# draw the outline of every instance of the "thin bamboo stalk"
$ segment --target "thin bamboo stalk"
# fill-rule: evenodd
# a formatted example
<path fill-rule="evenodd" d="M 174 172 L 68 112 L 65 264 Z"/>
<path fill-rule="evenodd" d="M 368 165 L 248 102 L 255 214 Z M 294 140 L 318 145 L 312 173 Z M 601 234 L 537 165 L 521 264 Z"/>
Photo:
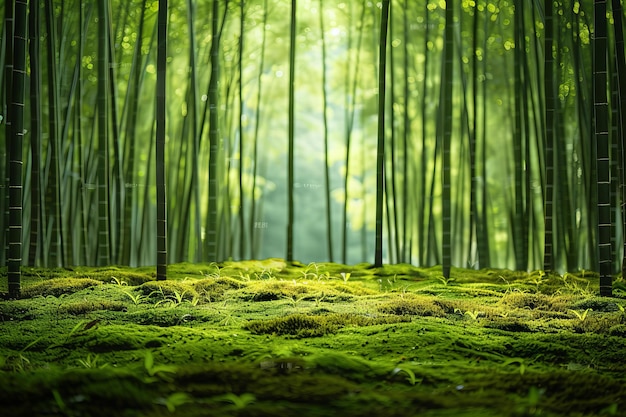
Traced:
<path fill-rule="evenodd" d="M 327 70 L 326 65 L 327 61 L 326 40 L 324 20 L 324 5 L 323 0 L 319 0 L 319 17 L 322 59 L 322 100 L 324 156 L 324 166 L 326 213 L 326 239 L 328 260 L 332 263 L 334 258 L 333 249 L 332 219 L 331 200 L 330 167 L 329 156 L 329 128 L 328 105 L 327 76 Z"/>
<path fill-rule="evenodd" d="M 390 0 L 384 0 L 382 4 L 382 14 L 380 26 L 379 52 L 378 71 L 378 117 L 376 165 L 376 211 L 375 220 L 376 224 L 375 239 L 374 266 L 378 267 L 382 266 L 383 258 L 383 202 L 385 186 L 384 181 L 385 174 L 384 170 L 385 154 L 385 110 L 386 88 L 387 39 L 390 3 Z"/>
<path fill-rule="evenodd" d="M 611 237 L 612 233 L 610 191 L 609 124 L 607 88 L 608 79 L 607 74 L 607 37 L 606 0 L 594 0 L 594 31 L 592 43 L 594 57 L 593 61 L 594 121 L 594 134 L 596 147 L 597 191 L 597 200 L 598 220 L 597 224 L 599 261 L 598 269 L 600 274 L 600 296 L 608 296 L 612 295 L 612 256 Z"/>
<path fill-rule="evenodd" d="M 156 180 L 157 202 L 157 216 L 156 220 L 157 232 L 156 238 L 157 242 L 157 263 L 156 268 L 157 280 L 165 280 L 167 276 L 167 212 L 165 166 L 166 108 L 166 85 L 168 10 L 168 0 L 159 0 L 157 23 L 158 28 L 157 43 L 157 74 L 156 97 Z"/>
<path fill-rule="evenodd" d="M 8 236 L 7 263 L 8 293 L 10 298 L 19 298 L 21 289 L 22 239 L 22 194 L 23 190 L 22 177 L 23 153 L 22 146 L 24 134 L 24 119 L 26 66 L 27 28 L 27 14 L 28 6 L 26 0 L 16 0 L 14 12 L 13 52 L 11 117 L 12 129 L 12 137 L 6 139 L 11 142 L 9 160 L 9 213 Z"/>
<path fill-rule="evenodd" d="M 297 0 L 291 0 L 290 29 L 289 69 L 288 112 L 288 127 L 287 182 L 288 201 L 287 212 L 287 238 L 286 259 L 288 262 L 293 261 L 293 234 L 294 220 L 294 143 L 295 139 L 294 135 L 295 125 L 295 67 L 296 45 L 296 20 Z"/>
<path fill-rule="evenodd" d="M 450 2 L 446 2 L 445 16 L 444 43 L 444 51 L 441 82 L 441 97 L 439 107 L 441 125 L 442 143 L 442 261 L 442 273 L 445 279 L 450 278 L 452 254 L 451 236 L 452 232 L 451 193 L 451 150 L 452 128 L 452 119 L 453 65 L 454 34 L 453 30 L 454 20 L 454 5 Z"/>
<path fill-rule="evenodd" d="M 39 3 L 32 1 L 29 5 L 29 49 L 30 71 L 30 125 L 31 137 L 30 208 L 30 226 L 28 260 L 28 265 L 34 266 L 38 264 L 39 259 L 42 234 L 41 229 L 42 190 L 41 185 L 41 103 L 40 99 L 41 93 L 41 72 L 39 66 L 39 28 L 40 24 L 39 13 Z"/>

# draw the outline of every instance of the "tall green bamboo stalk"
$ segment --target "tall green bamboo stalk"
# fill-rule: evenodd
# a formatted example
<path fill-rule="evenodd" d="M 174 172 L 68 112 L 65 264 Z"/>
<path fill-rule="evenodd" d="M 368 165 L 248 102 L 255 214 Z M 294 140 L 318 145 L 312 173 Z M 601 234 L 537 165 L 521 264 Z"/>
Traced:
<path fill-rule="evenodd" d="M 596 149 L 597 189 L 597 200 L 598 220 L 597 224 L 598 242 L 598 255 L 599 263 L 598 268 L 600 275 L 600 295 L 609 297 L 612 293 L 612 258 L 611 235 L 612 235 L 610 193 L 609 122 L 609 109 L 607 93 L 608 78 L 607 69 L 607 41 L 606 0 L 594 0 L 594 31 L 592 40 L 593 56 L 594 125 L 594 134 Z"/>
<path fill-rule="evenodd" d="M 109 29 L 109 13 L 108 0 L 97 0 L 98 26 L 98 83 L 97 116 L 98 136 L 97 159 L 98 173 L 97 177 L 98 197 L 98 230 L 97 257 L 99 265 L 108 265 L 111 260 L 110 238 L 111 234 L 109 204 L 110 173 L 109 166 L 109 127 L 108 108 L 109 90 L 108 86 L 109 78 L 108 68 L 109 64 L 109 43 L 108 39 Z"/>
<path fill-rule="evenodd" d="M 344 181 L 343 185 L 344 193 L 344 201 L 341 220 L 342 228 L 342 244 L 341 257 L 343 264 L 347 263 L 348 231 L 348 204 L 349 200 L 348 189 L 348 185 L 350 173 L 350 156 L 357 99 L 357 89 L 359 78 L 359 69 L 361 61 L 361 49 L 364 30 L 364 24 L 359 24 L 359 31 L 355 47 L 356 51 L 354 66 L 351 65 L 351 55 L 347 54 L 346 72 L 344 84 L 345 86 L 344 116 L 345 124 L 345 143 L 346 149 L 344 161 Z M 349 2 L 350 6 L 348 22 L 348 31 L 347 50 L 352 50 L 352 2 Z M 365 14 L 366 8 L 363 4 L 358 22 L 363 22 Z M 352 81 L 350 68 L 355 68 Z M 362 251 L 366 252 L 365 246 Z"/>
<path fill-rule="evenodd" d="M 6 139 L 11 142 L 9 160 L 9 214 L 7 264 L 8 289 L 10 298 L 19 298 L 21 289 L 22 239 L 22 192 L 23 188 L 22 179 L 22 148 L 24 133 L 24 120 L 26 65 L 27 33 L 27 17 L 28 5 L 26 0 L 15 0 L 14 11 L 14 32 L 12 37 L 13 41 L 12 97 L 11 108 L 12 137 Z"/>
<path fill-rule="evenodd" d="M 42 210 L 41 181 L 41 132 L 41 73 L 39 65 L 40 44 L 39 39 L 40 34 L 39 3 L 32 0 L 29 4 L 29 49 L 30 71 L 30 123 L 31 141 L 30 204 L 30 224 L 28 260 L 28 265 L 34 266 L 38 263 L 42 239 L 41 226 Z"/>
<path fill-rule="evenodd" d="M 428 244 L 430 232 L 430 226 L 427 222 L 427 211 L 426 203 L 429 202 L 432 210 L 432 198 L 427 198 L 427 169 L 429 160 L 428 147 L 428 133 L 426 120 L 428 120 L 427 101 L 425 98 L 429 93 L 429 79 L 430 75 L 429 66 L 431 53 L 430 55 L 428 46 L 430 38 L 430 11 L 425 3 L 423 10 L 424 16 L 424 39 L 422 47 L 424 52 L 425 57 L 423 67 L 423 80 L 421 84 L 422 98 L 420 104 L 420 115 L 422 120 L 420 133 L 421 141 L 421 157 L 419 163 L 416 168 L 417 185 L 415 195 L 416 216 L 415 229 L 417 240 L 417 256 L 418 264 L 422 265 L 426 265 L 428 261 Z M 417 199 L 418 195 L 424 198 Z"/>
<path fill-rule="evenodd" d="M 288 126 L 287 181 L 288 203 L 287 212 L 287 240 L 286 259 L 288 262 L 293 261 L 293 241 L 294 213 L 294 143 L 295 139 L 294 135 L 295 123 L 295 66 L 296 44 L 296 12 L 297 0 L 291 0 L 290 29 L 289 69 L 288 112 Z"/>
<path fill-rule="evenodd" d="M 239 221 L 239 256 L 241 260 L 246 258 L 245 249 L 246 245 L 245 210 L 244 181 L 244 111 L 245 105 L 243 95 L 244 48 L 245 28 L 245 10 L 244 12 L 245 0 L 240 0 L 239 42 L 238 67 L 239 79 L 238 92 L 239 114 L 238 121 L 239 143 L 238 187 L 239 197 L 238 217 Z"/>
<path fill-rule="evenodd" d="M 529 213 L 526 206 L 525 179 L 524 163 L 525 159 L 525 146 L 528 133 L 525 129 L 527 116 L 526 111 L 525 91 L 527 74 L 524 70 L 525 40 L 523 29 L 523 4 L 522 0 L 516 0 L 515 5 L 514 34 L 516 47 L 514 51 L 514 114 L 513 148 L 514 182 L 513 239 L 516 270 L 526 270 L 528 263 L 528 234 L 526 220 Z"/>
<path fill-rule="evenodd" d="M 131 76 L 129 77 L 127 91 L 128 104 L 126 108 L 126 122 L 124 134 L 124 159 L 125 163 L 123 167 L 126 191 L 123 203 L 124 223 L 121 238 L 121 264 L 137 265 L 137 247 L 133 243 L 137 236 L 134 225 L 136 218 L 136 212 L 138 204 L 138 185 L 136 177 L 136 160 L 137 124 L 139 111 L 139 99 L 141 78 L 144 69 L 142 65 L 142 54 L 145 20 L 146 0 L 141 1 L 141 10 L 137 32 L 137 40 L 134 46 L 131 68 Z"/>
<path fill-rule="evenodd" d="M 61 220 L 60 197 L 59 152 L 60 154 L 59 137 L 60 124 L 59 90 L 57 68 L 57 47 L 54 8 L 51 0 L 44 0 L 45 7 L 47 38 L 47 50 L 48 112 L 48 151 L 46 181 L 45 212 L 48 216 L 42 227 L 50 228 L 50 242 L 44 249 L 48 253 L 46 265 L 58 266 L 64 264 L 63 241 L 63 233 Z"/>
<path fill-rule="evenodd" d="M 472 32 L 472 48 L 473 52 L 471 62 L 471 89 L 472 93 L 471 100 L 472 117 L 470 122 L 468 138 L 469 143 L 470 175 L 471 180 L 470 189 L 470 202 L 469 225 L 470 230 L 468 259 L 477 261 L 479 267 L 483 267 L 483 260 L 481 256 L 480 233 L 480 229 L 482 225 L 478 209 L 478 189 L 480 182 L 477 172 L 477 149 L 478 109 L 478 98 L 479 94 L 478 87 L 479 74 L 478 69 L 479 38 L 478 34 L 479 20 L 478 5 L 476 2 L 473 7 Z M 475 255 L 472 251 L 472 242 L 476 242 Z"/>
<path fill-rule="evenodd" d="M 618 102 L 615 104 L 618 109 L 618 121 L 619 125 L 617 138 L 615 140 L 619 142 L 621 151 L 619 157 L 621 169 L 620 184 L 622 223 L 622 230 L 626 230 L 626 117 L 622 114 L 626 108 L 626 59 L 624 35 L 623 24 L 623 8 L 620 0 L 612 0 L 612 7 L 614 22 L 615 52 L 618 95 Z M 623 246 L 622 253 L 621 268 L 622 276 L 626 276 L 626 238 L 623 238 Z"/>
<path fill-rule="evenodd" d="M 327 254 L 329 262 L 333 262 L 333 245 L 332 222 L 330 173 L 329 150 L 329 133 L 328 102 L 327 79 L 327 71 L 326 64 L 327 60 L 326 41 L 324 18 L 324 5 L 323 0 L 319 0 L 319 20 L 321 37 L 322 67 L 322 100 L 324 156 L 324 166 L 326 213 L 326 230 Z"/>
<path fill-rule="evenodd" d="M 386 90 L 387 39 L 389 15 L 390 4 L 390 0 L 383 0 L 379 44 L 378 77 L 378 119 L 377 138 L 376 169 L 376 206 L 375 223 L 376 221 L 375 242 L 374 267 L 382 267 L 383 259 L 383 202 L 385 186 L 384 182 L 385 174 L 385 112 Z"/>
<path fill-rule="evenodd" d="M 256 77 L 257 87 L 256 98 L 257 108 L 255 117 L 253 139 L 253 149 L 252 162 L 253 166 L 252 173 L 252 198 L 250 206 L 249 224 L 251 247 L 251 254 L 254 259 L 257 255 L 258 241 L 259 234 L 257 232 L 258 225 L 257 216 L 257 177 L 259 173 L 259 135 L 261 116 L 262 81 L 264 69 L 267 27 L 268 11 L 268 0 L 264 0 L 263 6 L 262 31 L 260 54 L 259 70 Z"/>
<path fill-rule="evenodd" d="M 213 0 L 212 7 L 212 31 L 210 53 L 210 60 L 211 66 L 208 93 L 209 121 L 209 176 L 208 211 L 206 219 L 204 247 L 204 259 L 210 261 L 217 261 L 218 252 L 218 181 L 217 177 L 218 173 L 219 143 L 219 126 L 218 101 L 219 97 L 218 82 L 220 75 L 220 60 L 219 51 L 223 25 L 226 19 L 228 1 L 226 2 L 221 27 L 219 20 L 219 0 Z"/>
<path fill-rule="evenodd" d="M 442 124 L 441 128 L 442 140 L 442 258 L 442 273 L 445 279 L 450 278 L 451 263 L 452 257 L 452 246 L 451 183 L 451 158 L 452 116 L 453 110 L 452 105 L 453 75 L 454 23 L 454 7 L 452 2 L 446 2 L 445 17 L 444 42 L 444 50 L 441 83 L 441 99 L 439 105 L 440 120 Z"/>
<path fill-rule="evenodd" d="M 399 210 L 397 185 L 398 181 L 397 174 L 397 166 L 396 162 L 397 158 L 396 143 L 397 132 L 396 125 L 396 111 L 394 107 L 394 103 L 396 95 L 396 85 L 397 83 L 395 75 L 396 59 L 395 48 L 393 44 L 389 51 L 389 93 L 387 99 L 389 101 L 388 112 L 389 124 L 391 127 L 389 134 L 388 148 L 389 159 L 385 161 L 385 178 L 384 182 L 386 186 L 385 193 L 385 209 L 387 224 L 388 250 L 389 263 L 397 263 L 399 247 L 400 247 L 400 231 L 398 226 Z M 388 28 L 390 38 L 394 39 L 394 30 L 395 26 L 392 11 L 390 7 L 390 12 Z"/>
<path fill-rule="evenodd" d="M 9 193 L 7 192 L 9 183 L 10 157 L 11 138 L 13 137 L 11 128 L 12 126 L 12 98 L 13 58 L 14 6 L 14 1 L 9 1 L 5 3 L 4 28 L 4 37 L 3 35 L 4 46 L 3 51 L 5 52 L 3 61 L 4 81 L 3 108 L 3 118 L 5 134 L 4 154 L 0 161 L 0 174 L 2 177 L 2 185 L 0 188 L 0 202 L 2 210 L 0 221 L 2 232 L 0 238 L 1 247 L 0 254 L 5 265 L 8 253 L 8 237 L 6 231 L 8 230 L 9 222 Z"/>
<path fill-rule="evenodd" d="M 546 103 L 545 112 L 546 121 L 545 140 L 545 185 L 544 208 L 544 252 L 543 269 L 547 271 L 554 270 L 553 243 L 553 218 L 554 180 L 554 128 L 556 113 L 556 93 L 554 79 L 555 76 L 554 71 L 555 67 L 554 58 L 553 36 L 554 32 L 553 25 L 553 0 L 547 0 L 545 6 L 545 41 L 544 48 L 545 52 L 544 87 L 544 94 Z"/>
<path fill-rule="evenodd" d="M 587 16 L 592 15 L 593 10 L 585 10 L 582 3 L 579 12 L 570 9 L 569 20 L 572 25 L 571 38 L 572 64 L 573 76 L 576 92 L 576 113 L 579 126 L 576 143 L 579 144 L 577 151 L 580 156 L 580 163 L 582 174 L 583 189 L 581 194 L 582 202 L 578 204 L 583 207 L 585 214 L 583 224 L 586 250 L 582 256 L 588 257 L 587 263 L 595 268 L 598 264 L 597 235 L 597 175 L 595 163 L 595 144 L 592 121 L 593 109 L 589 104 L 593 99 L 591 84 L 593 83 L 592 72 L 587 69 L 588 65 L 587 57 L 583 48 L 585 41 L 582 31 L 586 28 L 585 19 L 581 19 L 581 14 Z"/>
<path fill-rule="evenodd" d="M 402 140 L 403 152 L 402 179 L 403 177 L 402 190 L 402 222 L 403 228 L 402 232 L 401 247 L 398 261 L 404 263 L 411 263 L 411 252 L 410 247 L 411 243 L 412 229 L 411 219 L 408 214 L 413 212 L 413 207 L 410 203 L 409 184 L 411 182 L 409 178 L 409 167 L 410 163 L 413 159 L 413 154 L 409 149 L 411 145 L 411 135 L 412 131 L 411 126 L 410 106 L 411 102 L 410 98 L 411 90 L 407 76 L 404 80 L 403 97 L 404 106 L 403 119 L 403 133 Z M 404 49 L 402 65 L 405 74 L 410 74 L 409 55 L 409 45 L 410 41 L 409 26 L 409 7 L 408 0 L 404 0 L 403 26 L 403 35 Z"/>
<path fill-rule="evenodd" d="M 157 44 L 157 74 L 156 97 L 156 176 L 157 210 L 156 224 L 157 228 L 157 262 L 156 266 L 157 280 L 165 280 L 167 276 L 167 213 L 165 163 L 166 112 L 166 85 L 168 10 L 168 0 L 159 0 L 157 23 L 158 27 Z"/>

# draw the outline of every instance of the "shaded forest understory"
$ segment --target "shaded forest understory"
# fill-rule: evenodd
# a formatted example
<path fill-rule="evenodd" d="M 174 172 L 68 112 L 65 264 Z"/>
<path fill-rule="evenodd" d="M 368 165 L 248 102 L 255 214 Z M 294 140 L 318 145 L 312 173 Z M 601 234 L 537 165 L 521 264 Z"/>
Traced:
<path fill-rule="evenodd" d="M 453 269 L 450 280 L 442 276 L 440 267 L 424 268 L 402 265 L 373 268 L 367 264 L 352 266 L 331 263 L 303 264 L 269 259 L 262 261 L 170 265 L 168 281 L 155 281 L 154 268 L 125 268 L 23 269 L 23 299 L 0 302 L 0 408 L 9 416 L 57 415 L 70 416 L 329 416 L 415 416 L 567 416 L 624 415 L 626 392 L 626 312 L 626 286 L 621 278 L 614 283 L 614 298 L 597 297 L 598 275 L 587 271 L 563 275 L 492 270 Z"/>

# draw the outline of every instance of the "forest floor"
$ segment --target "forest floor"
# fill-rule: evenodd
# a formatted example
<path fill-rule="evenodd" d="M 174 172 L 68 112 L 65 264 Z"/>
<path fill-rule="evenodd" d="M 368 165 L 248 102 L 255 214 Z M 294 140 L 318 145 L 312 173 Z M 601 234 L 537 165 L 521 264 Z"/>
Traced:
<path fill-rule="evenodd" d="M 0 301 L 0 408 L 3 416 L 212 416 L 386 416 L 567 416 L 626 415 L 626 293 L 621 278 L 615 283 L 614 298 L 598 297 L 597 275 L 587 272 L 562 275 L 494 270 L 453 269 L 451 280 L 443 279 L 440 268 L 418 268 L 407 265 L 388 265 L 377 269 L 365 264 L 350 266 L 332 263 L 301 264 L 272 260 L 169 265 L 167 281 L 155 281 L 154 268 L 121 268 L 23 269 L 22 299 Z M 6 269 L 0 280 L 6 292 Z"/>

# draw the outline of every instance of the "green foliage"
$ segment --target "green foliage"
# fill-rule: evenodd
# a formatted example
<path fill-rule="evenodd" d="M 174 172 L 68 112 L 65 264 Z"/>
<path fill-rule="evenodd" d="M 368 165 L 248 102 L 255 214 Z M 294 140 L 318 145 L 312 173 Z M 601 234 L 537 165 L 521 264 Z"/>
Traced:
<path fill-rule="evenodd" d="M 398 296 L 388 301 L 381 303 L 378 308 L 379 311 L 386 314 L 405 315 L 430 316 L 441 317 L 445 316 L 445 310 L 431 297 L 418 295 L 409 294 L 401 296 Z"/>
<path fill-rule="evenodd" d="M 176 306 L 186 302 L 192 304 L 197 304 L 199 299 L 199 295 L 192 285 L 186 282 L 166 280 L 167 281 L 153 281 L 147 282 L 139 286 L 138 289 L 148 300 L 156 305 L 165 305 Z"/>
<path fill-rule="evenodd" d="M 110 365 L 107 363 L 101 364 L 100 362 L 100 358 L 98 354 L 93 354 L 89 353 L 86 358 L 78 359 L 78 363 L 85 368 L 92 369 L 101 369 L 106 367 Z"/>
<path fill-rule="evenodd" d="M 101 299 L 103 300 L 96 300 L 91 299 L 75 302 L 65 303 L 59 306 L 59 313 L 66 313 L 76 315 L 86 314 L 95 311 L 105 310 L 112 311 L 126 311 L 126 306 L 123 302 Z"/>
<path fill-rule="evenodd" d="M 32 285 L 24 288 L 22 291 L 22 296 L 29 298 L 37 296 L 50 296 L 58 297 L 65 294 L 70 294 L 92 287 L 103 284 L 101 283 L 103 282 L 88 278 L 53 278 Z"/>
<path fill-rule="evenodd" d="M 177 408 L 183 405 L 192 401 L 192 399 L 190 395 L 184 392 L 174 392 L 162 401 L 167 408 L 170 413 L 175 412 Z"/>
<path fill-rule="evenodd" d="M 302 314 L 294 314 L 283 317 L 266 320 L 259 320 L 253 321 L 245 325 L 245 328 L 256 334 L 288 335 L 300 338 L 307 337 L 318 337 L 330 333 L 335 333 L 338 329 L 338 325 L 327 319 L 329 318 L 322 316 L 313 316 Z"/>
<path fill-rule="evenodd" d="M 256 398 L 254 394 L 248 393 L 244 393 L 239 395 L 232 393 L 227 393 L 216 398 L 219 402 L 224 402 L 231 405 L 234 410 L 243 410 L 249 405 L 255 402 Z"/>
<path fill-rule="evenodd" d="M 582 322 L 586 320 L 588 314 L 592 309 L 589 308 L 585 310 L 582 313 L 576 310 L 571 309 L 569 310 L 568 311 L 573 314 Z"/>
<path fill-rule="evenodd" d="M 343 314 L 310 315 L 299 313 L 271 319 L 250 321 L 244 327 L 248 330 L 256 334 L 289 335 L 297 338 L 314 337 L 335 333 L 342 327 L 347 326 L 368 326 L 387 323 L 396 323 L 408 320 L 405 318 L 392 316 L 370 317 L 348 313 Z"/>
<path fill-rule="evenodd" d="M 220 264 L 220 277 L 208 277 L 206 265 L 171 265 L 172 280 L 144 285 L 100 284 L 58 297 L 37 297 L 0 303 L 0 408 L 13 416 L 49 412 L 62 414 L 60 403 L 73 415 L 140 413 L 149 417 L 210 412 L 217 417 L 244 414 L 282 414 L 287 409 L 315 415 L 337 414 L 351 417 L 365 408 L 373 415 L 449 414 L 482 412 L 485 404 L 498 415 L 539 413 L 554 416 L 590 415 L 612 407 L 626 391 L 620 377 L 626 370 L 622 360 L 626 338 L 622 299 L 570 293 L 559 278 L 546 274 L 535 293 L 534 274 L 454 269 L 455 285 L 443 286 L 437 278 L 437 269 L 391 269 L 385 273 L 355 266 L 347 283 L 339 276 L 346 266 L 319 265 L 320 273 L 328 271 L 331 278 L 316 279 L 313 265 L 304 277 L 305 266 L 288 265 L 272 278 L 257 279 L 255 273 L 264 262 Z M 387 290 L 378 290 L 377 280 L 395 277 L 395 284 Z M 254 300 L 254 292 L 274 291 L 272 300 Z M 195 306 L 183 291 L 195 290 L 200 300 Z M 32 279 L 43 282 L 48 277 L 40 270 Z M 94 305 L 115 308 L 90 310 Z M 240 273 L 248 278 L 229 278 Z M 27 403 L 13 400 L 28 397 Z M 562 284 L 563 292 L 552 290 Z M 137 304 L 128 294 L 139 297 Z"/>
<path fill-rule="evenodd" d="M 517 358 L 508 358 L 508 359 L 504 361 L 502 365 L 506 367 L 507 366 L 514 364 L 514 365 L 518 365 L 518 367 L 520 375 L 524 375 L 525 371 L 526 373 L 527 366 L 524 358 L 520 358 L 516 357 Z"/>
<path fill-rule="evenodd" d="M 144 361 L 144 368 L 149 377 L 143 380 L 150 383 L 152 382 L 156 382 L 160 380 L 169 381 L 171 380 L 172 374 L 175 374 L 177 370 L 177 366 L 162 364 L 155 364 L 153 353 L 149 350 L 145 352 Z"/>
<path fill-rule="evenodd" d="M 212 302 L 221 300 L 228 291 L 242 288 L 246 286 L 246 282 L 236 279 L 228 277 L 221 277 L 217 278 L 207 278 L 192 282 L 192 285 L 195 291 L 208 301 Z"/>
<path fill-rule="evenodd" d="M 404 376 L 406 381 L 412 386 L 419 385 L 422 381 L 422 379 L 418 378 L 412 370 L 408 368 L 395 368 L 392 372 L 392 376 L 398 375 L 402 375 Z"/>

